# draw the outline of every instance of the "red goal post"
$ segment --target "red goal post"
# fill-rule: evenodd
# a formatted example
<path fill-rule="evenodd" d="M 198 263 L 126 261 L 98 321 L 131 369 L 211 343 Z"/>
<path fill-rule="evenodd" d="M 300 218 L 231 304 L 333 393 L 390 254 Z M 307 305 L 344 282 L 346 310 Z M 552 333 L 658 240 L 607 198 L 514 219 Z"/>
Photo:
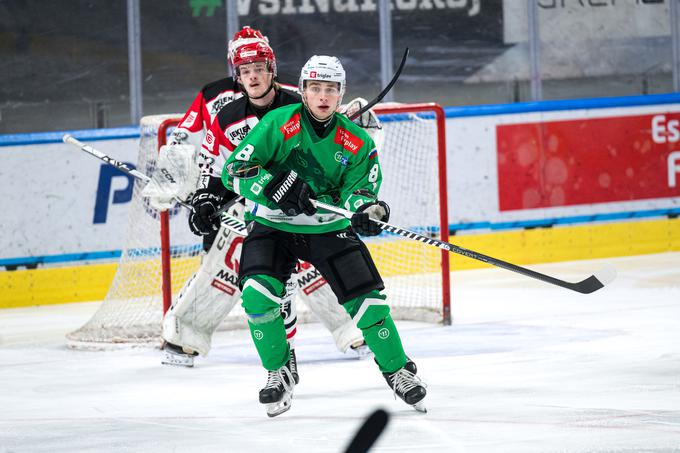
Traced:
<path fill-rule="evenodd" d="M 382 103 L 373 108 L 376 114 L 383 115 L 430 113 L 434 115 L 436 123 L 436 139 L 438 180 L 439 184 L 438 195 L 440 202 L 439 216 L 440 240 L 448 242 L 449 238 L 448 219 L 448 210 L 446 202 L 441 204 L 441 200 L 448 200 L 447 191 L 446 156 L 445 113 L 442 107 L 435 103 L 406 104 L 394 103 Z M 170 307 L 172 302 L 171 275 L 170 229 L 168 212 L 163 212 L 160 219 L 161 237 L 161 252 L 163 271 L 163 282 L 162 289 L 164 314 Z M 449 252 L 440 249 L 441 261 L 442 295 L 442 324 L 451 325 Z M 181 116 L 174 118 L 170 118 L 162 122 L 158 130 L 158 149 L 166 143 L 169 131 L 180 123 Z"/>

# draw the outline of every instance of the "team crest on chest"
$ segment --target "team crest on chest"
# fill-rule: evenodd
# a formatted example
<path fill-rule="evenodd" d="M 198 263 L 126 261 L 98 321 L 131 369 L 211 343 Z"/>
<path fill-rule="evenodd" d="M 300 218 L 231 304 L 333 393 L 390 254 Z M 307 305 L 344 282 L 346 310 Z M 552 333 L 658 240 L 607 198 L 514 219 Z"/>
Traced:
<path fill-rule="evenodd" d="M 344 128 L 338 127 L 336 133 L 334 140 L 335 143 L 342 145 L 342 147 L 351 153 L 356 155 L 358 151 L 363 145 L 363 140 L 356 136 L 351 133 Z"/>

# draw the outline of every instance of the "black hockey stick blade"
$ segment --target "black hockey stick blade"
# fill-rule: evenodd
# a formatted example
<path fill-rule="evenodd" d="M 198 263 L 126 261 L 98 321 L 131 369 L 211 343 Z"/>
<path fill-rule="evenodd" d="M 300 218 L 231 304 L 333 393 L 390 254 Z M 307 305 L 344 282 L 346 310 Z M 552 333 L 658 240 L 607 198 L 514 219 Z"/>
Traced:
<path fill-rule="evenodd" d="M 354 437 L 344 453 L 363 453 L 368 452 L 384 430 L 389 420 L 389 415 L 384 409 L 377 409 L 368 417 Z"/>
<path fill-rule="evenodd" d="M 551 284 L 575 291 L 584 294 L 590 294 L 602 288 L 612 282 L 616 277 L 616 271 L 613 266 L 608 265 L 592 275 L 578 282 L 570 282 L 563 280 L 520 266 L 467 249 L 449 243 L 433 240 L 447 246 L 441 247 L 452 252 L 474 259 L 542 281 Z"/>
<path fill-rule="evenodd" d="M 399 77 L 405 65 L 409 52 L 409 48 L 407 47 L 404 52 L 402 59 L 399 66 L 392 79 L 384 89 L 373 100 L 369 102 L 363 107 L 361 109 L 350 116 L 349 119 L 353 121 L 355 119 L 359 117 L 375 105 L 381 101 L 384 97 L 391 89 L 394 85 Z"/>
<path fill-rule="evenodd" d="M 577 283 L 572 283 L 572 289 L 583 294 L 589 294 L 602 288 L 612 282 L 617 276 L 616 270 L 612 265 L 608 265 L 589 277 Z"/>

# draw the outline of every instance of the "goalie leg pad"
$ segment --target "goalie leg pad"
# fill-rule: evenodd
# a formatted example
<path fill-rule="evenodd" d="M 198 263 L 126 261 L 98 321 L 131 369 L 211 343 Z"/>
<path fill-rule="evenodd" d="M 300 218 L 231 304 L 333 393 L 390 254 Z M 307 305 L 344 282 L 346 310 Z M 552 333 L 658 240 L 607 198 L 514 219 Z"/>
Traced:
<path fill-rule="evenodd" d="M 403 367 L 408 360 L 404 351 L 399 334 L 393 320 L 390 315 L 390 308 L 385 301 L 386 297 L 375 290 L 367 295 L 350 300 L 344 305 L 362 332 L 366 343 L 373 353 L 381 371 L 391 373 Z"/>
<path fill-rule="evenodd" d="M 363 344 L 363 336 L 361 332 L 355 325 L 352 319 L 347 312 L 339 303 L 330 286 L 316 269 L 307 263 L 302 263 L 295 277 L 300 288 L 299 295 L 301 300 L 332 335 L 339 350 L 344 353 L 352 346 Z"/>
<path fill-rule="evenodd" d="M 167 342 L 180 346 L 184 349 L 206 355 L 210 351 L 212 335 L 219 325 L 237 303 L 240 293 L 238 289 L 237 260 L 242 237 L 222 227 L 217 239 L 203 260 L 199 269 L 185 284 L 171 309 L 166 313 L 162 326 L 162 336 Z"/>
<path fill-rule="evenodd" d="M 283 318 L 286 331 L 286 336 L 291 348 L 294 348 L 294 344 L 295 336 L 297 332 L 296 328 L 298 319 L 297 314 L 296 297 L 298 290 L 298 285 L 296 281 L 296 276 L 292 275 L 285 285 L 285 293 L 281 302 L 281 315 Z"/>
<path fill-rule="evenodd" d="M 242 304 L 248 316 L 248 323 L 252 338 L 263 366 L 266 370 L 276 370 L 282 367 L 290 358 L 289 346 L 286 340 L 286 333 L 280 311 L 280 297 L 284 292 L 284 285 L 279 281 L 271 277 L 263 275 L 255 275 L 244 280 L 242 296 Z"/>

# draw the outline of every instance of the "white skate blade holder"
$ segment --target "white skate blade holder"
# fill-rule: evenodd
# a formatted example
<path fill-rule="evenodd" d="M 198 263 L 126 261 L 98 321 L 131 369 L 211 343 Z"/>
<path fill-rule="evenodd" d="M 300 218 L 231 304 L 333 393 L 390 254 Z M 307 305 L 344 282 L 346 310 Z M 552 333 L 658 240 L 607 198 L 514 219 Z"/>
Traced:
<path fill-rule="evenodd" d="M 172 352 L 168 350 L 163 350 L 163 357 L 161 361 L 162 365 L 166 365 L 184 367 L 189 367 L 189 368 L 194 366 L 194 357 L 190 355 L 186 354 L 179 354 Z"/>
<path fill-rule="evenodd" d="M 364 359 L 373 357 L 373 353 L 367 345 L 363 344 L 355 348 L 354 346 L 350 347 L 350 351 L 352 352 L 355 358 L 360 359 Z"/>
<path fill-rule="evenodd" d="M 291 408 L 292 400 L 292 391 L 286 391 L 280 401 L 273 403 L 269 403 L 265 405 L 267 414 L 270 418 L 275 417 L 287 411 Z"/>

